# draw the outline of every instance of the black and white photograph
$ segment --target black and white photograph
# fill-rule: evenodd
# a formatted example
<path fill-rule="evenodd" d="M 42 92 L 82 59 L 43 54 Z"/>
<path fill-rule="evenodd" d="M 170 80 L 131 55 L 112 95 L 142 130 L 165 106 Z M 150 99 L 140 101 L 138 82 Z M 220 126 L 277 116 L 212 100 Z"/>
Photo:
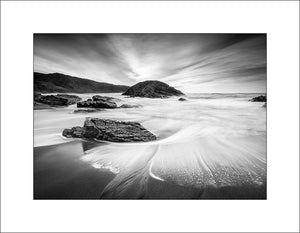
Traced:
<path fill-rule="evenodd" d="M 299 1 L 81 1 L 5 1 L 1 2 L 1 52 L 0 81 L 1 97 L 0 216 L 0 232 L 254 232 L 299 232 L 299 174 L 299 35 Z"/>
<path fill-rule="evenodd" d="M 267 74 L 266 43 L 267 35 L 262 33 L 188 33 L 154 33 L 150 34 L 134 33 L 90 34 L 80 33 L 72 34 L 34 33 L 33 38 L 33 99 L 34 125 L 33 129 L 34 145 L 33 163 L 34 175 L 34 199 L 230 199 L 267 199 Z"/>

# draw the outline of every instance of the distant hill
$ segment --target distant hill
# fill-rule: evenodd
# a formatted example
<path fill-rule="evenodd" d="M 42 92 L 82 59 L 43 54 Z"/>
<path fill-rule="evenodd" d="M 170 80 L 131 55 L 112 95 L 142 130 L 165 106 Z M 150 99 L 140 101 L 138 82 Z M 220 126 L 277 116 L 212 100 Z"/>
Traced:
<path fill-rule="evenodd" d="M 115 85 L 107 83 L 101 82 L 97 82 L 92 80 L 75 77 L 62 74 L 58 73 L 45 74 L 36 72 L 34 72 L 34 92 L 37 93 L 111 93 L 116 93 L 125 91 L 130 87 L 122 85 Z"/>
<path fill-rule="evenodd" d="M 171 96 L 175 96 L 184 95 L 182 92 L 172 87 L 167 84 L 160 81 L 154 80 L 150 80 L 146 81 L 140 82 L 132 86 L 125 92 L 121 95 L 127 95 L 133 97 L 137 97 L 156 98 L 166 98 Z"/>

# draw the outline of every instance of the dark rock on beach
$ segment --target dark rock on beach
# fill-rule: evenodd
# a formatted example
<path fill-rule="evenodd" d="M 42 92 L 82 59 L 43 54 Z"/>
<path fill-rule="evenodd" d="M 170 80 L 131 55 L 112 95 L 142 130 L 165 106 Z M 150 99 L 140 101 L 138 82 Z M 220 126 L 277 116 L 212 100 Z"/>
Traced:
<path fill-rule="evenodd" d="M 260 95 L 262 96 L 259 96 L 255 97 L 250 100 L 252 102 L 266 102 L 267 100 L 266 96 Z"/>
<path fill-rule="evenodd" d="M 186 101 L 186 99 L 184 98 L 179 98 L 178 101 Z"/>
<path fill-rule="evenodd" d="M 70 129 L 65 129 L 62 134 L 68 138 L 79 138 L 96 139 L 105 141 L 118 142 L 137 142 L 139 141 L 144 142 L 156 140 L 156 136 L 144 128 L 140 123 L 136 122 L 129 122 L 109 120 L 105 119 L 93 118 L 86 118 L 85 122 L 83 127 L 77 126 Z"/>
<path fill-rule="evenodd" d="M 156 98 L 166 98 L 171 96 L 175 96 L 184 95 L 182 92 L 172 87 L 165 83 L 159 81 L 151 80 L 149 81 L 139 82 L 131 87 L 125 92 L 121 95 L 126 95 L 132 97 L 137 97 Z"/>
<path fill-rule="evenodd" d="M 74 104 L 82 99 L 81 98 L 77 96 L 73 95 L 69 95 L 65 94 L 61 95 L 62 94 L 52 95 L 47 95 L 35 94 L 34 97 L 34 102 L 40 103 L 51 106 L 65 106 L 73 104 Z"/>

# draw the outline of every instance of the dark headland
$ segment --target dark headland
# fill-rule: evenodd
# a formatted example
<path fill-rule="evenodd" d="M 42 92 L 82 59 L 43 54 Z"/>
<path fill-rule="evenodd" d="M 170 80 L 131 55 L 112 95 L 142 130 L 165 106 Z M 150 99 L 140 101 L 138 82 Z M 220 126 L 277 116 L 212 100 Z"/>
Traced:
<path fill-rule="evenodd" d="M 126 91 L 130 87 L 123 85 L 116 85 L 108 83 L 102 82 L 97 82 L 92 80 L 76 77 L 71 76 L 58 73 L 43 74 L 43 73 L 34 72 L 34 92 L 37 93 L 117 93 Z"/>

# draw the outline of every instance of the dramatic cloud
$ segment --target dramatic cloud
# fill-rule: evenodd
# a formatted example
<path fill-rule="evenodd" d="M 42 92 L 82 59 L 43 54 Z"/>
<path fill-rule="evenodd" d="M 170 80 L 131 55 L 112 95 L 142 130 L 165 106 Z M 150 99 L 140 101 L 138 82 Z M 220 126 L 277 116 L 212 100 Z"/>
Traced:
<path fill-rule="evenodd" d="M 34 34 L 34 70 L 38 72 L 47 73 L 57 72 L 93 80 L 117 84 L 132 85 L 143 80 L 160 80 L 178 88 L 185 92 L 266 92 L 266 34 Z"/>

